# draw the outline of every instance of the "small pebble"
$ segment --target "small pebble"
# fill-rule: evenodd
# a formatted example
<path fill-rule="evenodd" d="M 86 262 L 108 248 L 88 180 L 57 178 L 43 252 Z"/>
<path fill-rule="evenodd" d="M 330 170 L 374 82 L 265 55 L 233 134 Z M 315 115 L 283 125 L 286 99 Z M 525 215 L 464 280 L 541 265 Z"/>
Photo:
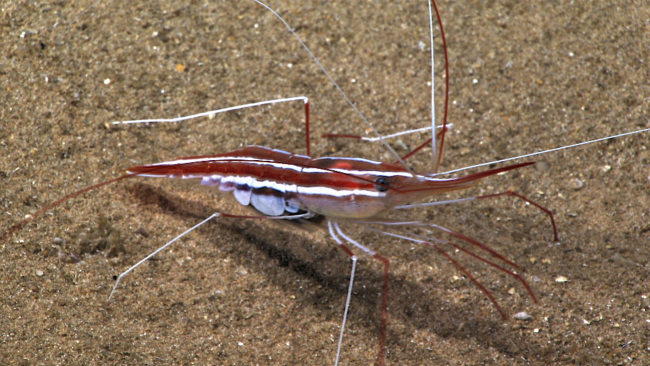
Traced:
<path fill-rule="evenodd" d="M 59 258 L 61 262 L 68 263 L 75 263 L 79 262 L 79 258 L 77 254 L 75 253 L 69 253 L 69 254 L 62 251 L 59 251 Z"/>
<path fill-rule="evenodd" d="M 61 238 L 58 237 L 54 238 L 53 242 L 55 245 L 59 245 L 63 244 L 64 240 Z"/>
<path fill-rule="evenodd" d="M 39 275 L 39 277 L 44 275 L 44 272 L 41 270 L 36 270 L 35 272 L 38 277 Z"/>
<path fill-rule="evenodd" d="M 133 232 L 137 234 L 138 234 L 146 238 L 150 237 L 148 231 L 144 228 L 140 227 Z"/>
<path fill-rule="evenodd" d="M 548 162 L 544 161 L 538 161 L 534 166 L 537 171 L 542 172 L 546 172 L 550 170 L 550 165 Z"/>

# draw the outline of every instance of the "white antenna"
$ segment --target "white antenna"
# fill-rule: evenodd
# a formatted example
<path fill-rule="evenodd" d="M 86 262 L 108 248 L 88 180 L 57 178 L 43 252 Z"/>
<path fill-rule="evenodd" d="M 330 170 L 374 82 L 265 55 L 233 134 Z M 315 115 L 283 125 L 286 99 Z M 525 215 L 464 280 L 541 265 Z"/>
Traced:
<path fill-rule="evenodd" d="M 274 10 L 265 4 L 258 0 L 251 0 L 267 9 L 279 19 L 300 43 L 316 63 L 347 102 L 355 111 L 364 122 L 373 132 L 377 136 L 381 138 L 381 136 L 378 132 L 366 118 L 358 109 L 332 77 L 303 41 L 285 20 Z M 381 142 L 384 147 L 396 158 L 398 162 L 408 170 L 409 167 L 406 164 L 396 152 L 382 139 Z"/>
<path fill-rule="evenodd" d="M 509 158 L 479 164 L 457 169 L 444 172 L 440 173 L 430 174 L 429 176 L 445 175 L 466 170 L 489 165 L 506 162 L 510 161 L 549 153 L 581 146 L 603 141 L 610 139 L 618 138 L 626 136 L 638 134 L 650 131 L 650 128 L 634 131 L 591 140 L 579 143 L 564 146 L 541 151 Z"/>

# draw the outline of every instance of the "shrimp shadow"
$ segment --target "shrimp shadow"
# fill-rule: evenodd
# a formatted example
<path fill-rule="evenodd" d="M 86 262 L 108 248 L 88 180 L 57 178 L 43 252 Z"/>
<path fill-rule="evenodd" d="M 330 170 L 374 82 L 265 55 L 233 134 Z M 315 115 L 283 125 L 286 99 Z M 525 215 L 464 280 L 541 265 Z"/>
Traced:
<path fill-rule="evenodd" d="M 346 298 L 349 280 L 350 262 L 349 257 L 335 245 L 327 246 L 315 242 L 304 235 L 281 230 L 259 220 L 217 220 L 196 230 L 207 238 L 229 234 L 244 239 L 252 245 L 248 248 L 220 243 L 220 249 L 246 266 L 252 266 L 256 272 L 264 274 L 270 283 L 289 293 L 295 293 L 295 281 L 287 280 L 286 272 L 280 268 L 288 268 L 299 277 L 310 279 L 309 284 L 300 283 L 311 288 L 296 294 L 301 304 L 308 309 L 314 309 L 332 319 L 339 319 L 342 315 L 341 300 Z M 391 273 L 390 282 L 390 300 L 388 334 L 388 346 L 392 353 L 402 352 L 422 352 L 424 356 L 431 357 L 431 351 L 423 350 L 412 351 L 411 340 L 414 332 L 424 330 L 434 333 L 442 338 L 453 338 L 459 340 L 473 339 L 485 348 L 492 347 L 508 357 L 521 357 L 540 360 L 552 357 L 548 349 L 528 340 L 523 334 L 503 325 L 504 321 L 497 315 L 487 318 L 482 310 L 483 305 L 471 306 L 461 306 L 426 295 L 429 289 L 424 285 Z M 379 322 L 380 296 L 383 277 L 381 267 L 372 260 L 362 261 L 357 268 L 350 318 L 373 334 L 379 334 Z M 172 195 L 159 188 L 143 183 L 136 183 L 129 189 L 141 205 L 153 205 L 170 214 L 198 221 L 203 220 L 215 211 L 204 204 Z M 270 260 L 277 261 L 277 266 L 242 259 L 250 256 L 252 247 Z"/>

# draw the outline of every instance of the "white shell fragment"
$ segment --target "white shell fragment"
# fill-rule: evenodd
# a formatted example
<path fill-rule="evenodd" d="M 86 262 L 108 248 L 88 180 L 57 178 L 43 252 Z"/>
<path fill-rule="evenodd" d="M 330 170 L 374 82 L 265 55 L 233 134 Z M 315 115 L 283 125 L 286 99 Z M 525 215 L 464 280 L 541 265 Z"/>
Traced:
<path fill-rule="evenodd" d="M 584 182 L 576 178 L 573 178 L 569 183 L 569 187 L 573 190 L 577 191 L 583 188 Z"/>
<path fill-rule="evenodd" d="M 519 312 L 515 314 L 514 313 L 513 318 L 517 320 L 522 320 L 526 321 L 531 319 L 533 317 L 525 312 Z"/>
<path fill-rule="evenodd" d="M 556 283 L 557 282 L 562 283 L 568 282 L 568 278 L 564 276 L 559 276 L 555 278 Z"/>

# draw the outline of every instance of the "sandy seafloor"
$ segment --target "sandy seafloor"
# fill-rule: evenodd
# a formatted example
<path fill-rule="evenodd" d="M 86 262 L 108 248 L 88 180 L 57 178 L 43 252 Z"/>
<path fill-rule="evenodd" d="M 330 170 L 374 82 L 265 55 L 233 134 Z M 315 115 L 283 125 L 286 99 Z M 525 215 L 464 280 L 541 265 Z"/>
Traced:
<path fill-rule="evenodd" d="M 282 25 L 270 13 L 247 1 L 105 1 L 84 14 L 93 1 L 7 1 L 2 3 L 0 23 L 0 231 L 62 195 L 115 176 L 128 167 L 186 156 L 215 154 L 254 144 L 304 153 L 303 113 L 300 103 L 253 109 L 182 124 L 109 128 L 114 120 L 171 117 L 280 97 L 308 95 L 312 108 L 312 156 L 355 156 L 391 161 L 380 146 L 343 140 L 328 141 L 318 137 L 325 132 L 366 134 L 368 130 Z M 264 221 L 216 220 L 127 276 L 109 307 L 105 303 L 117 274 L 214 211 L 242 213 L 236 203 L 192 182 L 164 179 L 136 179 L 107 187 L 74 199 L 0 243 L 0 365 L 332 365 L 350 267 L 349 259 L 326 234 L 282 229 Z M 476 286 L 432 248 L 400 242 L 346 224 L 345 232 L 392 259 L 388 344 L 389 365 L 547 365 L 650 364 L 650 194 L 650 138 L 647 134 L 542 156 L 543 164 L 487 179 L 475 189 L 439 198 L 471 196 L 513 189 L 553 210 L 562 243 L 554 244 L 549 219 L 534 208 L 510 198 L 401 212 L 396 217 L 424 220 L 455 229 L 490 245 L 514 260 L 540 300 L 536 305 L 518 282 L 462 254 L 449 250 L 492 292 L 509 317 L 506 322 Z M 454 1 L 439 1 L 449 43 L 451 74 L 450 131 L 443 168 L 448 170 L 650 126 L 650 7 L 646 1 Z M 427 125 L 430 101 L 426 3 L 411 1 L 273 1 L 273 6 L 287 19 L 375 127 L 384 134 Z M 370 365 L 376 357 L 381 266 L 361 255 L 341 364 Z M 442 110 L 443 68 L 440 36 L 435 35 L 437 108 Z M 402 154 L 429 135 L 396 139 L 390 143 Z M 431 167 L 430 150 L 408 161 L 419 172 Z M 520 311 L 532 316 L 528 321 L 512 319 Z"/>

